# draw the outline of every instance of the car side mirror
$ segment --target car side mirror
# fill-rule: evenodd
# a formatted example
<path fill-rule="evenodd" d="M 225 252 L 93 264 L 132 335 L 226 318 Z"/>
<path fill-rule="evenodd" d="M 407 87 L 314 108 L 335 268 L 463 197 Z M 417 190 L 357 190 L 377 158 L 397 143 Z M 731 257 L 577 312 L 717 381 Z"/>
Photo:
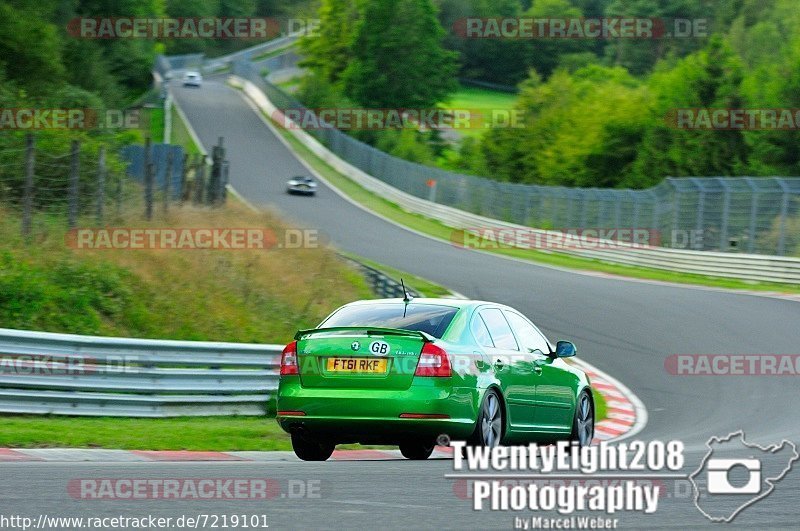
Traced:
<path fill-rule="evenodd" d="M 568 341 L 557 341 L 556 347 L 555 356 L 560 358 L 569 357 L 574 357 L 577 353 L 577 348 L 572 342 Z"/>

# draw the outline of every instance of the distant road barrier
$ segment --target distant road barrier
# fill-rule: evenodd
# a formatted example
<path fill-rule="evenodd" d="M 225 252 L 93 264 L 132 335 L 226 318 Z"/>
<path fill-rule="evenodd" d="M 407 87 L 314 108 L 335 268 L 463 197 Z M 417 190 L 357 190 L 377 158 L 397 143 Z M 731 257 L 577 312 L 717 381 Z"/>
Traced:
<path fill-rule="evenodd" d="M 293 45 L 298 39 L 302 33 L 298 32 L 281 37 L 226 55 L 207 59 L 204 54 L 191 54 L 167 56 L 161 55 L 157 56 L 154 69 L 160 76 L 170 78 L 172 71 L 193 70 L 198 70 L 208 74 L 224 71 L 229 68 L 234 62 L 244 60 L 251 60 L 260 56 L 274 52 Z"/>
<path fill-rule="evenodd" d="M 277 388 L 282 345 L 269 345 L 102 337 L 0 329 L 0 412 L 69 415 L 151 417 L 230 415 L 265 415 Z"/>
<path fill-rule="evenodd" d="M 595 248 L 582 247 L 554 250 L 562 253 L 614 263 L 710 276 L 732 278 L 743 280 L 800 284 L 800 259 L 796 258 L 770 255 L 698 251 L 660 247 L 645 247 L 629 245 L 623 242 L 611 242 L 603 241 L 604 245 L 599 245 Z M 467 230 L 479 228 L 484 229 L 523 231 L 544 236 L 556 233 L 490 218 L 424 199 L 403 191 L 365 172 L 336 155 L 318 140 L 298 126 L 286 130 L 317 156 L 364 188 L 383 197 L 407 210 L 441 222 L 450 227 Z M 231 77 L 231 81 L 242 88 L 245 93 L 268 117 L 278 116 L 283 113 L 269 98 L 265 92 L 266 82 L 246 68 Z M 282 121 L 286 123 L 289 119 L 284 117 Z"/>

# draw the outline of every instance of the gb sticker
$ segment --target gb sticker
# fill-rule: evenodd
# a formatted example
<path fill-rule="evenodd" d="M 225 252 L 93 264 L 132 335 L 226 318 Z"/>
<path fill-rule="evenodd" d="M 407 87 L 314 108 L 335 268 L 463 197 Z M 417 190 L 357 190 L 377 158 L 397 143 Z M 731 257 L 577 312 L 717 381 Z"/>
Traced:
<path fill-rule="evenodd" d="M 373 341 L 369 346 L 369 351 L 373 354 L 379 356 L 387 355 L 390 350 L 389 344 L 384 341 Z"/>

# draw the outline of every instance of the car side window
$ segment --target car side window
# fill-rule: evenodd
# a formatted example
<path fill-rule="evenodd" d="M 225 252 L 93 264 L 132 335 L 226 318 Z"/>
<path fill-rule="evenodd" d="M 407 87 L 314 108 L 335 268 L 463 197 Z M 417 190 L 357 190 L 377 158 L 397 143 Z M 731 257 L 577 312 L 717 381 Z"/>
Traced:
<path fill-rule="evenodd" d="M 473 316 L 471 327 L 472 332 L 477 342 L 480 346 L 494 348 L 495 346 L 490 335 L 487 327 L 481 316 L 477 314 Z"/>
<path fill-rule="evenodd" d="M 520 350 L 512 332 L 511 328 L 500 310 L 495 308 L 481 310 L 480 315 L 483 319 L 489 331 L 489 333 L 497 349 L 514 350 Z"/>
<path fill-rule="evenodd" d="M 539 350 L 543 354 L 548 354 L 550 350 L 548 342 L 536 328 L 526 319 L 518 313 L 510 311 L 503 311 L 514 331 L 516 336 L 524 351 L 530 351 Z"/>

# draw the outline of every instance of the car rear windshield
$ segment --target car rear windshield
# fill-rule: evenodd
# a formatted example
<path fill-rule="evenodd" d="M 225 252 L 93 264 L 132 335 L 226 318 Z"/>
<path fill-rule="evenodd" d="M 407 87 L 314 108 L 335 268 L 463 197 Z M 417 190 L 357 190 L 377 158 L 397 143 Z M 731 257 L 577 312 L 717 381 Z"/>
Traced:
<path fill-rule="evenodd" d="M 398 302 L 348 306 L 340 309 L 322 323 L 319 327 L 350 326 L 382 327 L 424 332 L 440 339 L 459 309 L 454 307 L 430 304 L 419 304 Z"/>

